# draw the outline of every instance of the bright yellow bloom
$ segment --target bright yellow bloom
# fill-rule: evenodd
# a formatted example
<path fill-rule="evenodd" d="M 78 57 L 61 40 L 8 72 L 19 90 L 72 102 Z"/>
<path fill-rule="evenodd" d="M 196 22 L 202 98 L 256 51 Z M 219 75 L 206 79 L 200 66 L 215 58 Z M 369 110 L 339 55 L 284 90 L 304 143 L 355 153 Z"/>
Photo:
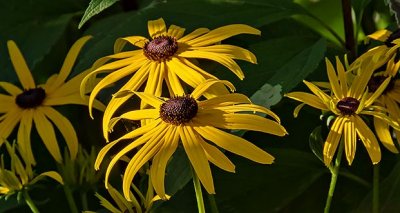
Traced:
<path fill-rule="evenodd" d="M 8 82 L 0 82 L 0 86 L 9 94 L 0 94 L 0 113 L 2 114 L 0 118 L 0 145 L 6 140 L 19 122 L 17 138 L 22 155 L 27 156 L 30 162 L 35 164 L 35 160 L 31 148 L 31 141 L 30 136 L 32 127 L 32 123 L 34 123 L 39 134 L 48 150 L 57 162 L 61 162 L 62 160 L 54 129 L 53 124 L 57 127 L 62 134 L 69 149 L 71 158 L 75 158 L 78 147 L 78 141 L 76 133 L 70 121 L 51 106 L 70 104 L 88 105 L 88 96 L 85 100 L 80 97 L 79 90 L 80 83 L 88 72 L 84 72 L 65 82 L 71 71 L 80 50 L 85 43 L 91 37 L 87 36 L 78 40 L 71 48 L 66 57 L 63 65 L 59 73 L 51 76 L 45 84 L 37 86 L 27 65 L 19 49 L 13 41 L 8 41 L 7 44 L 11 60 L 19 80 L 22 86 L 22 89 Z M 98 109 L 103 109 L 104 107 L 100 102 L 95 101 L 94 107 Z"/>
<path fill-rule="evenodd" d="M 165 170 L 169 159 L 175 151 L 180 141 L 181 142 L 195 172 L 208 193 L 214 193 L 214 186 L 209 161 L 218 167 L 229 172 L 235 172 L 235 165 L 216 147 L 218 146 L 226 150 L 262 164 L 272 164 L 274 157 L 242 138 L 231 134 L 220 129 L 236 130 L 240 129 L 258 131 L 280 136 L 284 136 L 287 132 L 280 124 L 279 117 L 266 108 L 252 104 L 245 95 L 233 93 L 223 95 L 203 100 L 199 100 L 209 88 L 222 82 L 215 80 L 208 80 L 194 89 L 190 96 L 179 96 L 168 99 L 161 99 L 151 94 L 139 92 L 132 92 L 153 108 L 130 111 L 111 121 L 111 127 L 120 119 L 138 120 L 149 119 L 148 123 L 130 132 L 105 146 L 99 153 L 94 167 L 98 169 L 106 153 L 117 144 L 121 145 L 124 141 L 129 140 L 128 144 L 113 157 L 106 171 L 105 181 L 107 186 L 110 172 L 114 165 L 123 156 L 135 148 L 140 148 L 129 162 L 124 174 L 123 183 L 124 196 L 129 199 L 129 187 L 138 170 L 147 162 L 152 160 L 150 171 L 150 178 L 156 192 L 161 198 L 166 199 L 164 184 Z M 240 112 L 259 112 L 271 116 L 274 120 L 267 119 L 256 114 L 245 114 Z M 223 81 L 230 89 L 234 90 L 233 84 Z"/>
<path fill-rule="evenodd" d="M 21 155 L 22 159 L 17 155 L 22 153 L 16 153 L 16 146 L 14 143 L 12 146 L 6 141 L 6 147 L 8 152 L 11 159 L 11 166 L 10 170 L 6 169 L 4 161 L 4 155 L 1 156 L 0 173 L 0 197 L 4 196 L 8 196 L 21 191 L 30 186 L 34 184 L 45 177 L 49 177 L 55 180 L 61 184 L 63 184 L 63 181 L 61 177 L 58 173 L 54 171 L 50 171 L 35 175 L 32 170 L 32 164 L 26 156 Z M 18 151 L 20 151 L 20 147 L 18 147 Z"/>
<path fill-rule="evenodd" d="M 162 95 L 163 82 L 165 81 L 171 96 L 180 95 L 187 93 L 184 88 L 187 85 L 194 88 L 207 79 L 217 79 L 217 77 L 213 76 L 197 66 L 194 59 L 205 59 L 217 62 L 228 68 L 241 79 L 245 78 L 243 72 L 234 59 L 244 60 L 252 63 L 256 63 L 256 57 L 250 51 L 236 46 L 224 44 L 220 44 L 220 41 L 242 33 L 260 35 L 260 31 L 247 25 L 239 24 L 228 25 L 212 30 L 205 28 L 200 28 L 184 36 L 185 29 L 175 25 L 171 25 L 168 30 L 164 21 L 162 18 L 147 22 L 150 39 L 140 36 L 131 36 L 119 39 L 115 42 L 114 49 L 115 54 L 99 59 L 93 66 L 95 70 L 84 79 L 81 86 L 82 92 L 86 86 L 86 81 L 102 73 L 111 73 L 98 83 L 91 93 L 89 103 L 89 110 L 91 110 L 93 100 L 102 89 L 128 75 L 133 75 L 129 80 L 120 90 L 129 90 L 136 91 L 145 83 L 144 92 L 158 96 Z M 114 113 L 122 104 L 132 96 L 132 94 L 121 98 L 112 98 L 104 114 L 103 121 L 103 134 L 108 142 L 108 124 Z M 139 48 L 139 50 L 121 52 L 126 43 L 128 43 Z M 221 87 L 220 90 L 213 91 L 214 94 L 221 93 L 229 93 Z M 110 59 L 115 61 L 106 64 Z"/>
<path fill-rule="evenodd" d="M 345 151 L 347 160 L 350 166 L 354 158 L 356 149 L 357 136 L 361 139 L 368 152 L 373 164 L 379 163 L 381 156 L 380 147 L 374 134 L 359 115 L 370 115 L 398 128 L 398 124 L 390 119 L 386 114 L 381 111 L 381 107 L 373 105 L 376 100 L 386 88 L 390 81 L 390 77 L 383 80 L 374 93 L 368 93 L 367 86 L 373 72 L 373 66 L 365 66 L 366 69 L 359 75 L 355 76 L 350 86 L 344 68 L 341 62 L 337 58 L 336 63 L 337 74 L 330 60 L 326 60 L 327 72 L 332 93 L 329 95 L 312 83 L 304 81 L 307 87 L 311 90 L 313 94 L 302 92 L 293 92 L 285 95 L 288 97 L 304 103 L 295 109 L 295 114 L 297 114 L 301 107 L 306 104 L 318 109 L 333 112 L 336 116 L 326 140 L 323 152 L 325 165 L 329 166 L 338 146 L 339 142 L 343 135 Z"/>

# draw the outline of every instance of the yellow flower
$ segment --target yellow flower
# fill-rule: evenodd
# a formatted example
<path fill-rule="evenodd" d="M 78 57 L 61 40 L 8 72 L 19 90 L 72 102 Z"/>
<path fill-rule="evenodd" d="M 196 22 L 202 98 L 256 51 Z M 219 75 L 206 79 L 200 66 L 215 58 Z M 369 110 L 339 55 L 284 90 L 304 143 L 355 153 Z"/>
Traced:
<path fill-rule="evenodd" d="M 400 101 L 400 81 L 397 76 L 400 64 L 395 62 L 396 60 L 395 56 L 387 62 L 386 67 L 384 71 L 379 70 L 373 75 L 368 84 L 369 92 L 375 92 L 382 83 L 387 77 L 391 79 L 388 85 L 381 95 L 376 99 L 376 105 L 382 106 L 391 118 L 396 121 L 400 121 L 400 109 L 399 105 Z M 386 148 L 392 152 L 397 153 L 399 152 L 396 145 L 394 144 L 391 133 L 390 127 L 387 123 L 382 120 L 378 118 L 374 117 L 374 125 L 376 133 L 379 139 Z M 400 136 L 400 131 L 394 129 L 396 136 Z M 397 137 L 398 144 L 400 144 L 400 138 Z"/>
<path fill-rule="evenodd" d="M 330 61 L 326 59 L 327 72 L 332 93 L 329 95 L 310 82 L 304 81 L 307 87 L 311 90 L 313 94 L 302 92 L 293 92 L 285 95 L 288 97 L 304 103 L 298 106 L 295 110 L 296 115 L 303 105 L 306 104 L 318 109 L 333 112 L 336 116 L 326 140 L 323 151 L 324 161 L 328 167 L 333 157 L 338 146 L 339 142 L 343 135 L 345 151 L 347 160 L 350 166 L 354 158 L 356 149 L 357 136 L 361 139 L 368 152 L 373 164 L 379 163 L 381 156 L 380 147 L 374 134 L 359 115 L 370 115 L 398 128 L 398 124 L 390 119 L 386 114 L 381 111 L 381 107 L 373 105 L 374 101 L 379 97 L 389 83 L 391 79 L 386 77 L 374 93 L 368 93 L 367 85 L 373 72 L 373 66 L 367 66 L 360 75 L 355 76 L 350 86 L 346 76 L 345 70 L 341 62 L 337 58 L 336 63 L 337 75 L 333 66 Z"/>
<path fill-rule="evenodd" d="M 375 69 L 379 68 L 396 55 L 398 50 L 400 46 L 400 30 L 393 32 L 383 29 L 376 32 L 367 36 L 367 41 L 371 39 L 382 42 L 383 44 L 372 48 L 360 56 L 356 61 L 352 63 L 352 67 L 360 66 L 364 62 L 366 62 L 365 65 L 371 65 L 370 60 L 374 61 L 373 65 Z"/>
<path fill-rule="evenodd" d="M 19 122 L 17 139 L 22 155 L 26 156 L 33 165 L 35 161 L 31 148 L 31 142 L 30 135 L 33 122 L 35 125 L 38 133 L 46 147 L 57 162 L 61 162 L 62 160 L 54 129 L 53 124 L 57 127 L 62 134 L 69 149 L 71 158 L 75 158 L 78 147 L 78 141 L 76 133 L 70 121 L 51 106 L 71 104 L 87 105 L 88 101 L 81 98 L 79 92 L 79 86 L 81 81 L 88 72 L 84 72 L 65 82 L 71 71 L 80 50 L 85 43 L 91 37 L 87 36 L 78 40 L 72 47 L 67 55 L 59 74 L 55 74 L 49 78 L 45 84 L 37 86 L 27 65 L 19 49 L 13 41 L 8 41 L 7 44 L 11 60 L 19 80 L 22 86 L 22 89 L 8 82 L 0 82 L 0 86 L 9 94 L 0 94 L 0 113 L 2 114 L 0 118 L 0 146 L 8 137 Z M 103 109 L 104 107 L 100 102 L 95 101 L 94 107 L 98 109 Z"/>
<path fill-rule="evenodd" d="M 91 112 L 92 103 L 94 99 L 101 90 L 107 86 L 129 75 L 133 75 L 129 80 L 120 90 L 130 90 L 137 91 L 147 81 L 145 85 L 144 92 L 158 96 L 162 95 L 163 82 L 165 81 L 171 96 L 185 94 L 185 86 L 182 82 L 193 88 L 208 79 L 218 79 L 197 66 L 192 59 L 205 59 L 215 61 L 221 64 L 229 69 L 241 79 L 245 78 L 243 72 L 234 59 L 245 60 L 256 64 L 256 57 L 250 51 L 236 46 L 224 44 L 220 44 L 221 41 L 232 36 L 245 33 L 250 34 L 260 35 L 260 31 L 247 25 L 239 24 L 228 25 L 212 30 L 205 28 L 199 28 L 184 36 L 185 29 L 172 24 L 167 30 L 164 20 L 161 18 L 147 22 L 150 39 L 140 36 L 131 36 L 119 39 L 115 42 L 114 49 L 115 54 L 99 59 L 93 66 L 95 70 L 84 79 L 81 86 L 81 92 L 86 88 L 86 81 L 94 77 L 98 74 L 112 72 L 96 85 L 90 96 L 89 105 L 89 111 Z M 103 134 L 108 142 L 108 124 L 114 113 L 122 104 L 132 96 L 132 94 L 121 98 L 112 98 L 105 111 L 103 119 Z M 126 43 L 128 43 L 141 49 L 135 50 L 121 52 Z M 220 90 L 213 91 L 214 94 L 221 93 L 229 93 L 221 87 Z M 106 64 L 109 60 L 116 60 Z"/>
<path fill-rule="evenodd" d="M 217 147 L 218 146 L 226 150 L 262 164 L 272 164 L 274 157 L 242 138 L 219 129 L 240 129 L 258 131 L 284 137 L 286 130 L 279 123 L 279 117 L 269 110 L 261 106 L 253 105 L 245 95 L 233 93 L 223 95 L 203 100 L 199 100 L 209 88 L 216 84 L 221 84 L 221 81 L 213 80 L 208 80 L 194 89 L 190 96 L 178 96 L 168 99 L 161 99 L 151 94 L 139 92 L 132 92 L 154 108 L 130 111 L 111 121 L 111 127 L 120 119 L 138 120 L 147 119 L 151 121 L 105 146 L 99 153 L 94 167 L 98 169 L 105 155 L 111 148 L 125 140 L 131 141 L 113 157 L 106 171 L 105 182 L 107 187 L 110 172 L 116 162 L 134 148 L 140 148 L 129 162 L 124 174 L 123 183 L 124 196 L 129 199 L 129 187 L 138 170 L 147 162 L 151 160 L 150 177 L 155 190 L 161 198 L 166 199 L 164 184 L 165 169 L 169 159 L 175 151 L 179 142 L 181 142 L 195 172 L 208 193 L 214 193 L 214 186 L 209 161 L 218 167 L 229 172 L 234 172 L 235 166 Z M 259 112 L 271 116 L 274 121 L 254 114 L 245 114 L 240 112 Z M 223 81 L 230 89 L 234 90 L 233 84 Z"/>
<path fill-rule="evenodd" d="M 29 159 L 22 155 L 22 161 L 21 159 L 16 151 L 16 146 L 14 143 L 12 146 L 6 141 L 6 147 L 8 152 L 11 159 L 11 170 L 6 169 L 4 161 L 4 155 L 1 156 L 0 173 L 0 197 L 5 196 L 9 196 L 15 193 L 20 192 L 25 189 L 34 184 L 45 177 L 49 177 L 55 180 L 61 184 L 63 184 L 63 181 L 61 177 L 58 173 L 54 171 L 50 171 L 35 175 L 32 170 L 32 162 L 29 161 Z M 20 152 L 20 146 L 19 149 Z"/>

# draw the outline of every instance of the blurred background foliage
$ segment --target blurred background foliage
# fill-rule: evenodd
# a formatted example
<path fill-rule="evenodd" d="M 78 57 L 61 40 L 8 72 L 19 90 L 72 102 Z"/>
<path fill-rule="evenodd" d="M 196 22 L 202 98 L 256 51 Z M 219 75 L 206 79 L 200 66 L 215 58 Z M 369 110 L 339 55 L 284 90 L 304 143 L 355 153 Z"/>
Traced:
<path fill-rule="evenodd" d="M 238 92 L 251 96 L 254 102 L 270 106 L 282 119 L 282 123 L 290 133 L 287 137 L 280 138 L 252 132 L 242 133 L 244 137 L 275 156 L 276 162 L 272 165 L 260 165 L 243 158 L 226 153 L 236 165 L 236 174 L 228 173 L 213 167 L 217 202 L 220 212 L 322 212 L 329 186 L 330 176 L 329 171 L 314 153 L 322 145 L 318 136 L 326 131 L 325 118 L 320 119 L 320 112 L 306 108 L 297 119 L 293 118 L 294 101 L 281 99 L 281 95 L 294 89 L 303 89 L 302 80 L 326 80 L 324 57 L 332 59 L 336 55 L 342 56 L 348 51 L 343 47 L 344 33 L 341 2 L 330 0 L 121 0 L 14 0 L 0 2 L 0 80 L 18 84 L 6 48 L 6 41 L 11 39 L 16 41 L 22 52 L 38 83 L 42 83 L 52 74 L 58 72 L 65 55 L 74 41 L 83 35 L 93 35 L 93 39 L 85 46 L 73 71 L 73 76 L 90 67 L 95 60 L 112 52 L 115 39 L 129 35 L 147 36 L 147 21 L 162 17 L 168 25 L 173 24 L 183 27 L 189 32 L 200 27 L 214 28 L 224 25 L 238 23 L 248 24 L 261 30 L 262 36 L 240 35 L 225 41 L 249 49 L 257 56 L 258 64 L 240 63 L 246 77 L 242 82 L 220 65 L 200 62 L 221 79 L 227 79 L 234 83 Z M 372 166 L 365 150 L 360 147 L 352 167 L 343 164 L 332 206 L 332 212 L 369 212 L 371 208 Z M 167 192 L 173 196 L 169 201 L 156 203 L 152 212 L 197 212 L 196 202 L 189 169 L 184 152 L 180 151 L 175 154 L 167 170 L 166 182 Z M 395 26 L 395 22 L 384 1 L 352 0 L 356 36 L 359 51 L 366 50 L 362 40 L 377 29 Z M 391 212 L 400 207 L 400 158 L 382 148 L 383 156 L 381 163 L 381 207 L 383 212 Z M 92 146 L 100 148 L 106 143 L 99 133 L 101 117 L 99 112 L 92 121 L 85 107 L 77 106 L 57 108 L 66 113 L 77 130 L 82 147 L 90 152 Z M 31 195 L 42 212 L 70 212 L 61 187 L 55 187 L 50 184 L 31 190 Z M 90 190 L 84 189 L 87 193 L 88 205 L 87 210 L 105 212 L 94 195 L 95 191 L 106 195 L 101 177 L 97 186 Z M 14 196 L 0 202 L 0 212 L 29 212 L 23 201 L 19 204 Z M 41 171 L 55 166 L 46 152 L 39 148 L 34 148 L 35 152 L 41 153 L 36 170 Z M 115 90 L 111 88 L 101 93 L 100 98 L 105 104 Z M 78 196 L 82 189 L 76 188 L 74 192 Z M 117 178 L 120 171 L 113 169 Z M 315 137 L 309 137 L 313 131 Z M 34 140 L 40 139 L 34 135 Z"/>

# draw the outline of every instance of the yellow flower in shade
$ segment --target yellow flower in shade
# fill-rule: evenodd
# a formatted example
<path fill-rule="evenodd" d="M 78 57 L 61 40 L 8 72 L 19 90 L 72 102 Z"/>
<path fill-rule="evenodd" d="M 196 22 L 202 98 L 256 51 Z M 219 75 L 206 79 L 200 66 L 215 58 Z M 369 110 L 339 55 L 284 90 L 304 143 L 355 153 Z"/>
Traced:
<path fill-rule="evenodd" d="M 89 111 L 91 112 L 92 103 L 94 99 L 101 90 L 111 84 L 129 75 L 133 75 L 120 90 L 129 90 L 136 91 L 145 83 L 144 92 L 158 96 L 162 95 L 163 82 L 165 81 L 171 96 L 185 94 L 185 85 L 194 88 L 207 79 L 218 79 L 197 66 L 192 59 L 208 59 L 219 63 L 228 68 L 241 79 L 245 78 L 243 72 L 234 59 L 244 60 L 252 63 L 256 63 L 256 57 L 249 51 L 240 47 L 226 44 L 220 44 L 221 41 L 238 34 L 251 34 L 260 35 L 260 31 L 247 25 L 239 24 L 228 25 L 212 30 L 205 28 L 199 28 L 184 36 L 185 29 L 175 25 L 171 25 L 168 29 L 163 19 L 148 21 L 148 28 L 150 39 L 140 36 L 131 36 L 119 39 L 115 42 L 114 49 L 115 54 L 100 59 L 93 65 L 94 69 L 83 81 L 81 87 L 81 91 L 85 89 L 86 81 L 102 73 L 110 73 L 95 86 L 90 96 L 89 105 Z M 121 98 L 112 98 L 105 111 L 103 119 L 103 134 L 108 142 L 108 124 L 114 113 L 122 104 L 132 96 L 132 94 Z M 140 49 L 125 52 L 121 52 L 126 42 Z M 215 88 L 213 94 L 229 93 L 223 88 Z M 110 60 L 114 61 L 107 63 Z"/>
<path fill-rule="evenodd" d="M 33 122 L 35 125 L 38 133 L 47 149 L 57 162 L 61 162 L 62 160 L 54 129 L 53 124 L 57 127 L 63 136 L 70 152 L 71 158 L 75 158 L 78 148 L 78 141 L 76 133 L 70 121 L 51 106 L 74 104 L 87 105 L 88 101 L 81 98 L 79 92 L 79 84 L 88 72 L 84 72 L 65 82 L 71 71 L 80 50 L 85 43 L 91 37 L 87 36 L 78 40 L 72 47 L 68 53 L 60 72 L 51 76 L 44 85 L 36 85 L 31 73 L 19 49 L 13 41 L 8 41 L 7 44 L 11 60 L 19 80 L 22 86 L 22 89 L 8 82 L 0 82 L 0 86 L 9 94 L 0 94 L 0 113 L 2 114 L 0 118 L 0 145 L 8 138 L 14 128 L 19 124 L 17 135 L 17 140 L 22 155 L 27 157 L 31 163 L 35 164 L 35 160 L 31 148 L 31 141 L 30 136 Z M 95 101 L 93 106 L 97 109 L 103 109 L 104 107 L 100 102 Z"/>
<path fill-rule="evenodd" d="M 6 197 L 19 192 L 28 188 L 36 183 L 40 180 L 46 177 L 49 177 L 55 180 L 61 184 L 63 184 L 63 181 L 61 177 L 58 173 L 54 171 L 50 171 L 35 175 L 32 169 L 32 162 L 29 161 L 29 159 L 22 155 L 21 155 L 22 159 L 18 156 L 17 149 L 15 144 L 11 145 L 6 141 L 6 147 L 8 152 L 11 159 L 11 169 L 6 169 L 4 161 L 4 155 L 1 156 L 0 173 L 0 197 L 4 196 Z M 22 154 L 21 151 L 19 154 Z"/>
<path fill-rule="evenodd" d="M 381 95 L 376 99 L 376 105 L 382 106 L 390 117 L 395 121 L 400 121 L 400 109 L 399 105 L 400 101 L 400 81 L 398 78 L 398 72 L 400 65 L 400 63 L 396 63 L 396 57 L 394 56 L 387 62 L 385 70 L 377 70 L 370 80 L 368 84 L 368 91 L 371 93 L 375 92 L 385 79 L 389 78 L 391 79 L 388 85 Z M 373 120 L 376 133 L 379 139 L 386 148 L 392 152 L 397 153 L 399 152 L 396 145 L 394 143 L 392 137 L 390 125 L 389 125 L 384 121 L 376 117 L 375 116 Z M 394 129 L 396 136 L 400 136 L 400 131 Z M 400 138 L 396 137 L 398 145 L 400 143 Z"/>
<path fill-rule="evenodd" d="M 99 153 L 94 168 L 99 169 L 100 164 L 111 148 L 128 140 L 128 144 L 113 157 L 106 171 L 105 182 L 107 187 L 110 172 L 117 161 L 133 149 L 140 148 L 129 162 L 125 171 L 123 179 L 123 188 L 124 196 L 129 199 L 129 187 L 138 170 L 147 162 L 151 160 L 150 178 L 156 192 L 161 198 L 166 199 L 164 184 L 164 178 L 166 166 L 169 159 L 175 151 L 180 141 L 181 142 L 195 172 L 208 193 L 214 193 L 214 186 L 209 161 L 225 171 L 234 172 L 235 166 L 217 147 L 218 146 L 226 150 L 262 164 L 272 164 L 274 157 L 242 138 L 231 134 L 220 129 L 234 130 L 239 129 L 258 131 L 284 137 L 286 130 L 280 125 L 279 117 L 266 108 L 252 104 L 246 96 L 241 94 L 231 93 L 203 100 L 198 100 L 209 88 L 216 84 L 221 84 L 221 81 L 213 80 L 208 80 L 195 88 L 190 95 L 178 96 L 168 99 L 161 99 L 151 94 L 139 92 L 132 92 L 153 108 L 130 111 L 111 121 L 111 127 L 120 119 L 138 120 L 147 119 L 152 120 L 105 146 Z M 267 119 L 256 114 L 245 114 L 240 112 L 260 112 L 271 116 L 274 120 Z M 233 84 L 223 81 L 230 89 L 234 90 Z"/>
<path fill-rule="evenodd" d="M 393 32 L 385 29 L 376 31 L 376 32 L 367 36 L 367 41 L 371 39 L 382 42 L 382 44 L 372 48 L 363 54 L 359 57 L 352 63 L 352 67 L 361 66 L 362 62 L 366 62 L 365 66 L 366 65 L 371 65 L 370 60 L 375 61 L 371 64 L 376 68 L 378 68 L 384 65 L 388 61 L 396 55 L 398 50 L 400 46 L 400 29 Z"/>
<path fill-rule="evenodd" d="M 344 146 L 347 160 L 350 166 L 355 156 L 357 136 L 360 138 L 367 150 L 373 164 L 377 164 L 381 158 L 380 148 L 377 140 L 374 134 L 359 115 L 370 115 L 398 128 L 398 124 L 390 119 L 385 113 L 381 111 L 381 107 L 373 105 L 374 101 L 380 96 L 390 82 L 390 77 L 383 80 L 381 84 L 373 94 L 369 93 L 367 87 L 373 71 L 373 66 L 365 66 L 371 68 L 365 70 L 359 75 L 355 76 L 350 86 L 347 80 L 345 70 L 339 59 L 336 60 L 336 64 L 337 74 L 330 61 L 326 59 L 327 72 L 332 93 L 329 95 L 312 83 L 304 81 L 307 87 L 311 90 L 313 94 L 302 92 L 290 92 L 285 96 L 304 103 L 295 108 L 295 116 L 304 104 L 326 111 L 332 111 L 336 116 L 336 118 L 331 126 L 330 131 L 325 142 L 323 151 L 324 161 L 327 166 L 329 166 L 338 146 L 340 139 L 343 137 Z"/>

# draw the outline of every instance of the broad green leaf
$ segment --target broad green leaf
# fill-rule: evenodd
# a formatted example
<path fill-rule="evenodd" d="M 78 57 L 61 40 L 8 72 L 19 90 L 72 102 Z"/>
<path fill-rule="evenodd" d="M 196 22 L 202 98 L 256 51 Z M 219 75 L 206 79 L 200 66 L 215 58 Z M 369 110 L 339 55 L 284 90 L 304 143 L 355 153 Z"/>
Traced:
<path fill-rule="evenodd" d="M 78 28 L 80 28 L 91 18 L 95 15 L 100 13 L 101 12 L 111 6 L 119 0 L 91 0 L 79 24 Z"/>

